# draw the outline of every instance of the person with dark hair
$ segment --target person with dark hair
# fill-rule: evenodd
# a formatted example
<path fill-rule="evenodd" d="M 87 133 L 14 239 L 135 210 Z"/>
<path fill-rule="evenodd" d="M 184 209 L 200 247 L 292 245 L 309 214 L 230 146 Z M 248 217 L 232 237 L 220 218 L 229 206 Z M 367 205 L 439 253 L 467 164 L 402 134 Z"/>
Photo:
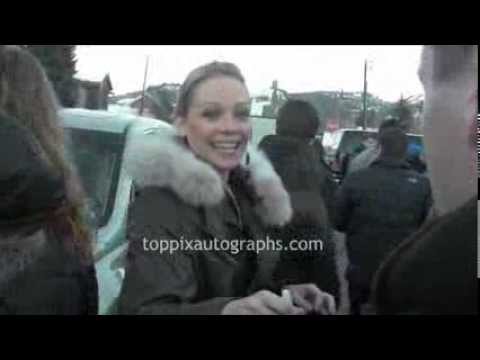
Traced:
<path fill-rule="evenodd" d="M 346 175 L 350 174 L 361 169 L 366 168 L 372 164 L 380 155 L 380 146 L 377 140 L 377 144 L 373 146 L 364 146 L 363 150 L 347 160 L 347 164 L 345 165 L 346 171 Z M 386 118 L 380 125 L 378 130 L 378 134 L 387 129 L 394 127 L 399 127 L 399 123 L 397 119 L 393 118 Z"/>
<path fill-rule="evenodd" d="M 140 143 L 130 143 L 126 164 L 137 191 L 134 201 L 129 210 L 127 232 L 129 244 L 125 277 L 119 301 L 119 312 L 125 314 L 171 314 L 238 315 L 242 314 L 273 315 L 300 315 L 310 311 L 327 314 L 334 312 L 334 300 L 331 295 L 307 284 L 297 284 L 285 290 L 273 279 L 273 273 L 280 251 L 266 239 L 268 226 L 282 226 L 290 220 L 292 212 L 290 199 L 280 179 L 264 155 L 252 148 L 247 150 L 252 128 L 249 116 L 250 97 L 241 72 L 233 63 L 214 62 L 196 68 L 189 74 L 180 88 L 175 117 L 175 131 L 153 132 Z M 158 250 L 159 241 L 167 245 L 164 252 Z M 256 244 L 263 241 L 262 249 Z"/>
<path fill-rule="evenodd" d="M 40 63 L 27 51 L 14 46 L 4 46 L 0 53 L 0 249 L 0 314 L 96 314 L 98 307 L 98 288 L 93 259 L 91 233 L 83 221 L 84 195 L 74 170 L 66 159 L 63 133 L 57 113 L 57 102 L 51 86 Z"/>
<path fill-rule="evenodd" d="M 435 45 L 424 47 L 419 74 L 425 91 L 424 130 L 427 163 L 432 186 L 437 218 L 427 224 L 400 245 L 383 263 L 375 278 L 372 299 L 374 311 L 378 314 L 436 314 L 440 315 L 469 314 L 478 314 L 478 194 L 477 149 L 478 127 L 478 45 Z"/>
<path fill-rule="evenodd" d="M 335 247 L 333 241 L 333 230 L 330 224 L 329 215 L 335 190 L 335 185 L 332 174 L 322 158 L 322 145 L 314 140 L 320 124 L 315 108 L 307 102 L 300 100 L 288 100 L 280 110 L 277 121 L 276 134 L 264 137 L 258 147 L 265 152 L 281 179 L 291 198 L 294 213 L 291 222 L 285 226 L 274 231 L 275 237 L 283 240 L 288 247 L 289 241 L 299 239 L 322 239 L 324 247 L 321 251 L 283 251 L 275 273 L 277 278 L 285 283 L 308 282 L 316 284 L 321 290 L 334 294 L 339 304 L 339 283 L 336 269 L 335 256 Z"/>
<path fill-rule="evenodd" d="M 302 100 L 289 100 L 280 108 L 276 123 L 276 134 L 282 136 L 287 136 L 302 139 L 313 139 L 317 134 L 320 123 L 317 112 L 313 106 L 307 102 Z"/>
<path fill-rule="evenodd" d="M 337 193 L 336 208 L 333 214 L 334 224 L 337 230 L 346 233 L 346 239 L 349 261 L 347 272 L 351 310 L 353 314 L 361 314 L 363 305 L 367 303 L 369 299 L 371 282 L 374 274 L 383 259 L 403 240 L 419 228 L 427 217 L 431 204 L 431 192 L 428 179 L 413 171 L 405 160 L 407 145 L 407 136 L 400 128 L 391 127 L 380 132 L 379 139 L 381 152 L 379 157 L 371 166 L 348 175 Z"/>
<path fill-rule="evenodd" d="M 314 107 L 308 102 L 301 100 L 288 100 L 279 111 L 278 117 L 276 123 L 276 135 L 266 135 L 260 142 L 258 147 L 266 153 L 276 170 L 280 175 L 284 183 L 303 181 L 310 183 L 303 185 L 291 185 L 294 187 L 300 187 L 305 188 L 312 187 L 317 187 L 320 191 L 326 204 L 327 210 L 331 211 L 334 194 L 336 187 L 332 171 L 329 166 L 325 163 L 323 155 L 324 151 L 322 143 L 316 139 L 316 135 L 320 126 L 320 121 L 317 113 Z M 314 176 L 301 179 L 296 175 L 296 171 L 289 172 L 287 168 L 299 163 L 291 164 L 285 157 L 293 156 L 305 164 L 304 171 L 308 168 L 314 172 Z M 298 155 L 298 151 L 310 153 L 307 156 L 315 158 L 306 160 Z M 289 180 L 292 175 L 293 179 Z"/>

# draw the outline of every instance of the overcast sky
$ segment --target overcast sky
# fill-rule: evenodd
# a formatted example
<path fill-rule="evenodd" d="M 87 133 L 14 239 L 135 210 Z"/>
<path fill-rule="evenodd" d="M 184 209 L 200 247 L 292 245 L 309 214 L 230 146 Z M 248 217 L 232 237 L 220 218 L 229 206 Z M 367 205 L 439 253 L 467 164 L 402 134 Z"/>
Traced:
<path fill-rule="evenodd" d="M 150 57 L 147 85 L 156 85 L 165 82 L 181 83 L 191 69 L 214 60 L 230 61 L 239 66 L 245 77 L 251 94 L 257 94 L 269 88 L 273 80 L 277 79 L 280 87 L 290 92 L 322 90 L 341 91 L 363 91 L 363 68 L 365 59 L 369 59 L 368 82 L 368 91 L 385 100 L 392 101 L 398 100 L 400 96 L 419 95 L 424 93 L 416 74 L 420 59 L 421 46 L 416 45 L 412 46 L 390 45 L 386 46 L 333 46 L 329 45 L 299 46 L 280 46 L 262 45 L 248 46 L 230 45 L 226 46 L 144 45 L 101 45 L 85 46 L 79 45 L 77 49 L 77 76 L 84 79 L 99 80 L 108 72 L 111 77 L 115 95 L 142 89 L 146 58 Z"/>

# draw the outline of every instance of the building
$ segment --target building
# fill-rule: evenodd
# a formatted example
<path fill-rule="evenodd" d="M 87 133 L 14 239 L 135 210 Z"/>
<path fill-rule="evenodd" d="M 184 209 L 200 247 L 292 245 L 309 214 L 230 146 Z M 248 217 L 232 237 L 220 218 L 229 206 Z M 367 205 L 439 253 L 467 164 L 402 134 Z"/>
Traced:
<path fill-rule="evenodd" d="M 76 85 L 76 100 L 74 107 L 80 108 L 93 109 L 93 110 L 100 109 L 108 110 L 108 100 L 109 96 L 113 89 L 112 82 L 108 73 L 102 80 L 98 81 L 75 79 Z"/>
<path fill-rule="evenodd" d="M 180 84 L 175 84 L 163 83 L 162 85 L 150 86 L 145 90 L 145 95 L 142 97 L 142 91 L 138 91 L 116 96 L 110 97 L 110 103 L 120 106 L 128 107 L 129 110 L 146 117 L 149 117 L 169 122 L 173 122 L 171 116 L 175 107 Z"/>
<path fill-rule="evenodd" d="M 359 106 L 362 93 L 358 92 L 330 91 L 312 91 L 310 92 L 289 93 L 289 98 L 294 99 L 300 99 L 308 102 L 316 109 L 321 122 L 319 132 L 347 127 L 355 127 L 355 118 L 360 110 Z"/>

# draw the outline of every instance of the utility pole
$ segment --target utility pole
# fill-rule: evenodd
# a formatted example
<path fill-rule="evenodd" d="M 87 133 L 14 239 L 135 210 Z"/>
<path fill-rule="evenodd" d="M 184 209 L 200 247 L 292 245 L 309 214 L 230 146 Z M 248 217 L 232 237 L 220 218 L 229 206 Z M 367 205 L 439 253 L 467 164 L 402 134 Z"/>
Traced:
<path fill-rule="evenodd" d="M 340 129 L 340 116 L 339 105 L 339 101 L 341 101 L 342 95 L 342 94 L 335 93 L 334 97 L 333 110 L 333 117 L 335 120 L 335 121 L 339 126 Z"/>
<path fill-rule="evenodd" d="M 363 100 L 363 128 L 365 131 L 367 123 L 366 125 L 367 106 L 367 60 L 365 60 L 364 69 L 364 81 Z"/>
<path fill-rule="evenodd" d="M 276 117 L 278 104 L 278 98 L 277 94 L 278 88 L 278 81 L 276 80 L 274 80 L 272 84 L 272 97 L 271 101 L 272 105 L 272 110 L 275 117 Z"/>
<path fill-rule="evenodd" d="M 148 71 L 149 61 L 149 56 L 147 56 L 146 61 L 144 77 L 143 85 L 142 90 L 142 94 L 141 103 L 139 111 L 139 115 L 142 116 L 144 108 L 145 93 L 146 87 L 146 83 Z"/>

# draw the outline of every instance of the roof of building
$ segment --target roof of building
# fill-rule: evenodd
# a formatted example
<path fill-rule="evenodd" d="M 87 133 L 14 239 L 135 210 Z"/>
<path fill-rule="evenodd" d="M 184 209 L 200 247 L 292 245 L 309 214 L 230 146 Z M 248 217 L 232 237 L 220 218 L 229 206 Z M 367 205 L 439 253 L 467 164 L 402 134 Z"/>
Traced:
<path fill-rule="evenodd" d="M 101 86 L 102 83 L 106 83 L 109 89 L 109 90 L 113 90 L 111 79 L 109 74 L 106 74 L 103 78 L 99 80 L 95 80 L 91 78 L 89 79 L 85 79 L 76 78 L 75 80 L 80 83 L 83 87 L 88 87 L 92 88 L 93 87 L 97 87 Z"/>

